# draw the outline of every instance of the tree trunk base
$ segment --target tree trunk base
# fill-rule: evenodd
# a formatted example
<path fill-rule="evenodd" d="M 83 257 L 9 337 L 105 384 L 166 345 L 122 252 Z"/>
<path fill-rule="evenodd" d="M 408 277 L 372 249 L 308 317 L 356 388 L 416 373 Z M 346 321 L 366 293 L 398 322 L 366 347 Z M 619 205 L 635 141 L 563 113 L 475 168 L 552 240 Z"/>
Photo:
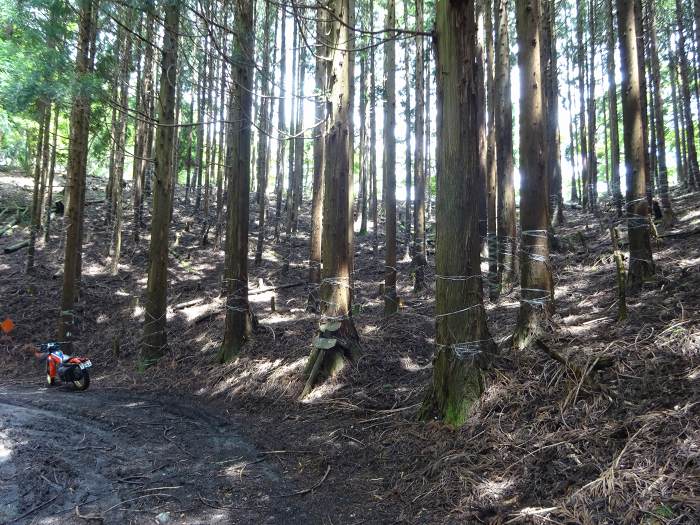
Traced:
<path fill-rule="evenodd" d="M 525 348 L 547 331 L 549 315 L 546 304 L 533 306 L 527 303 L 521 303 L 517 324 L 513 336 L 512 345 L 517 350 L 521 350 Z"/>
<path fill-rule="evenodd" d="M 236 358 L 239 354 L 252 333 L 257 329 L 258 325 L 257 318 L 250 309 L 246 315 L 244 335 L 240 338 L 233 338 L 230 340 L 224 339 L 217 356 L 217 362 L 223 364 Z"/>
<path fill-rule="evenodd" d="M 312 351 L 304 371 L 306 382 L 299 399 L 304 399 L 312 391 L 315 386 L 336 375 L 343 369 L 346 363 L 355 361 L 361 354 L 361 349 L 357 332 L 351 319 L 346 319 L 339 323 L 326 323 L 335 330 L 328 330 L 323 324 L 315 341 L 315 346 Z"/>
<path fill-rule="evenodd" d="M 486 349 L 483 345 L 477 350 L 473 351 L 465 350 L 461 351 L 452 347 L 439 349 L 434 360 L 433 378 L 431 387 L 426 396 L 418 415 L 420 420 L 428 420 L 437 419 L 452 427 L 459 427 L 463 425 L 471 414 L 476 403 L 484 392 L 484 383 L 483 370 L 486 366 Z"/>

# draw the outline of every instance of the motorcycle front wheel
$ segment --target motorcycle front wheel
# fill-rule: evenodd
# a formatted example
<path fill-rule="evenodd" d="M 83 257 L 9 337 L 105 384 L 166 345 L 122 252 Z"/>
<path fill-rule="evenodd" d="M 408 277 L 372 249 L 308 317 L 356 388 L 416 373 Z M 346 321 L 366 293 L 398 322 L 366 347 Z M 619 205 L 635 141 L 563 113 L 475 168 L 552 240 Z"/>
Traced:
<path fill-rule="evenodd" d="M 90 379 L 89 374 L 87 369 L 82 370 L 82 375 L 80 379 L 73 381 L 74 387 L 79 391 L 83 391 L 88 388 L 90 383 Z"/>

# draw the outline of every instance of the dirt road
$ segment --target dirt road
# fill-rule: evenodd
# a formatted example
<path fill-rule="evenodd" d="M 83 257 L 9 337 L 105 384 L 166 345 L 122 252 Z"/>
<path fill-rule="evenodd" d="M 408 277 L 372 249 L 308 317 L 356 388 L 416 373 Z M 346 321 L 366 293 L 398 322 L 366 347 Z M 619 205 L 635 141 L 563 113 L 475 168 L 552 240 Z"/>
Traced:
<path fill-rule="evenodd" d="M 0 523 L 72 524 L 129 523 L 209 524 L 216 523 L 314 523 L 317 518 L 300 510 L 302 496 L 295 494 L 300 488 L 283 479 L 267 461 L 270 456 L 257 451 L 240 437 L 234 424 L 187 399 L 172 399 L 162 395 L 96 388 L 80 393 L 67 386 L 49 387 L 0 386 Z"/>

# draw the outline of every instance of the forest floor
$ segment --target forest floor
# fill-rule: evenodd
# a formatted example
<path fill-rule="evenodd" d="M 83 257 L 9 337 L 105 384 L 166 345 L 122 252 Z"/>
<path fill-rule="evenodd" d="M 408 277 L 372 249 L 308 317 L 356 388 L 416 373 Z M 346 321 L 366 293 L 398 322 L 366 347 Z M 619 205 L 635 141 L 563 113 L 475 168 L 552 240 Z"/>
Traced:
<path fill-rule="evenodd" d="M 616 277 L 607 222 L 567 206 L 566 224 L 556 229 L 560 248 L 552 257 L 556 286 L 556 309 L 550 336 L 543 338 L 550 354 L 535 346 L 518 353 L 508 346 L 518 308 L 517 290 L 503 294 L 497 302 L 485 302 L 492 332 L 500 351 L 486 377 L 487 390 L 468 423 L 458 431 L 415 419 L 430 378 L 434 338 L 434 267 L 428 269 L 429 287 L 423 294 L 413 294 L 409 259 L 399 263 L 399 292 L 404 303 L 399 313 L 386 318 L 378 292 L 384 269 L 381 231 L 377 254 L 372 250 L 372 235 L 356 235 L 354 283 L 355 317 L 364 356 L 300 403 L 297 399 L 303 385 L 302 372 L 318 318 L 305 310 L 309 217 L 302 215 L 299 233 L 275 242 L 271 228 L 261 266 L 250 263 L 250 300 L 261 326 L 238 359 L 223 366 L 215 362 L 223 334 L 224 308 L 220 295 L 224 253 L 212 239 L 201 245 L 203 217 L 195 215 L 179 193 L 173 224 L 179 242 L 172 247 L 168 319 L 170 350 L 157 365 L 145 369 L 138 357 L 138 341 L 142 330 L 147 241 L 132 242 L 129 207 L 119 274 L 111 277 L 107 266 L 110 229 L 104 225 L 104 203 L 88 205 L 78 349 L 95 363 L 93 383 L 84 395 L 61 389 L 52 391 L 62 404 L 90 398 L 106 407 L 121 404 L 132 394 L 145 403 L 163 405 L 164 399 L 183 398 L 192 410 L 185 419 L 197 423 L 200 411 L 228 421 L 239 443 L 229 451 L 199 440 L 217 459 L 229 454 L 256 462 L 264 479 L 250 487 L 232 480 L 229 489 L 199 475 L 192 481 L 210 489 L 203 499 L 187 499 L 191 507 L 176 523 L 200 523 L 210 506 L 239 505 L 243 496 L 274 518 L 294 524 L 306 512 L 305 522 L 331 524 L 380 523 L 699 523 L 700 517 L 700 195 L 674 193 L 678 221 L 653 242 L 658 277 L 628 301 L 629 319 L 618 323 Z M 61 284 L 62 240 L 57 229 L 48 244 L 38 246 L 36 272 L 25 277 L 23 251 L 0 256 L 2 312 L 18 324 L 12 340 L 0 344 L 7 371 L 1 382 L 0 402 L 10 404 L 21 395 L 49 396 L 40 386 L 45 376 L 19 349 L 20 344 L 50 340 L 55 332 Z M 168 438 L 186 434 L 184 425 L 171 435 L 155 435 L 169 424 L 167 411 L 154 410 L 154 430 L 138 439 L 155 442 L 151 455 L 174 451 Z M 128 514 L 134 523 L 149 522 L 172 499 L 162 496 L 131 501 L 126 508 L 151 514 Z M 4 179 L 0 181 L 0 210 L 19 194 Z M 0 240 L 0 249 L 26 237 L 26 229 L 17 228 Z M 110 448 L 107 438 L 109 427 L 98 421 L 95 442 Z M 99 200 L 102 181 L 90 178 L 88 200 Z M 82 514 L 101 512 L 111 506 L 107 502 L 79 507 Z M 36 481 L 46 498 L 57 494 L 56 487 Z M 227 518 L 234 523 L 251 522 L 236 510 Z M 208 455 L 197 452 L 197 458 L 180 457 L 201 466 Z M 84 431 L 82 427 L 64 441 L 75 445 Z M 212 477 L 225 475 L 227 466 L 209 468 Z M 152 459 L 139 472 L 155 467 L 159 461 Z M 251 221 L 251 248 L 257 225 Z M 272 313 L 269 302 L 274 295 L 277 308 Z M 39 473 L 50 479 L 52 466 Z M 32 510 L 29 501 L 17 512 Z"/>

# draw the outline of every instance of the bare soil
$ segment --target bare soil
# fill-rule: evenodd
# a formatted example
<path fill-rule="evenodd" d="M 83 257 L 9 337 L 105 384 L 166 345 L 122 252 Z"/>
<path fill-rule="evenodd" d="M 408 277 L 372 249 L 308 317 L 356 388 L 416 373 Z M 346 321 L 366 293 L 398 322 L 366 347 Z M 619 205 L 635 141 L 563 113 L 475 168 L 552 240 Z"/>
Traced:
<path fill-rule="evenodd" d="M 290 523 L 700 523 L 700 199 L 698 194 L 673 194 L 678 221 L 653 242 L 658 277 L 628 299 L 629 318 L 618 322 L 616 279 L 607 227 L 610 215 L 599 218 L 567 207 L 567 224 L 557 228 L 558 251 L 553 255 L 557 312 L 545 344 L 564 364 L 536 346 L 516 353 L 507 344 L 518 310 L 518 291 L 508 291 L 495 303 L 486 302 L 490 327 L 500 351 L 487 375 L 487 389 L 472 418 L 459 431 L 415 419 L 431 374 L 434 330 L 433 267 L 429 269 L 430 288 L 418 296 L 412 293 L 409 260 L 399 263 L 401 310 L 396 316 L 384 318 L 378 289 L 383 277 L 383 250 L 372 251 L 372 235 L 357 235 L 354 280 L 355 320 L 364 352 L 362 358 L 301 402 L 297 399 L 303 385 L 302 372 L 318 318 L 305 310 L 309 218 L 303 215 L 299 233 L 273 240 L 271 222 L 263 263 L 256 268 L 250 260 L 251 303 L 261 325 L 239 359 L 222 366 L 214 360 L 223 335 L 224 306 L 220 296 L 223 253 L 212 237 L 202 246 L 202 219 L 179 197 L 174 218 L 169 297 L 169 353 L 157 365 L 144 369 L 138 358 L 138 342 L 142 328 L 147 242 L 133 243 L 128 222 L 119 275 L 108 275 L 109 228 L 104 225 L 104 204 L 88 206 L 78 349 L 95 363 L 93 384 L 83 396 L 59 389 L 52 396 L 94 400 L 104 407 L 118 406 L 122 426 L 129 423 L 128 394 L 147 404 L 166 404 L 161 400 L 184 399 L 190 410 L 184 420 L 198 422 L 208 434 L 213 426 L 198 419 L 200 410 L 226 422 L 230 441 L 208 444 L 216 461 L 210 463 L 205 452 L 192 459 L 162 436 L 164 426 L 174 425 L 165 409 L 152 411 L 153 428 L 138 436 L 149 445 L 140 452 L 153 460 L 137 472 L 144 472 L 176 457 L 191 462 L 196 474 L 178 498 L 146 498 L 125 504 L 127 509 L 144 511 L 123 514 L 135 523 L 150 523 L 162 504 L 184 523 L 196 523 L 212 510 L 192 492 L 200 487 L 204 501 L 217 506 L 239 505 L 245 496 L 258 514 L 229 513 L 224 520 L 259 523 L 263 516 Z M 10 315 L 19 327 L 0 348 L 8 368 L 0 398 L 18 399 L 17 382 L 36 392 L 44 376 L 18 348 L 21 344 L 52 339 L 58 313 L 62 243 L 59 231 L 37 251 L 37 271 L 29 278 L 23 274 L 24 254 L 0 255 L 2 315 Z M 260 480 L 217 478 L 227 471 L 214 464 L 241 456 L 259 476 Z M 61 491 L 38 481 L 23 510 Z M 123 439 L 106 424 L 90 441 L 109 448 Z M 129 498 L 127 493 L 80 508 L 80 514 L 100 512 Z M 0 249 L 26 234 L 20 229 L 0 241 Z M 102 485 L 89 490 L 111 490 L 111 471 L 105 471 Z M 183 423 L 166 436 L 186 436 L 189 423 Z M 81 428 L 65 442 L 76 444 L 86 430 Z M 100 183 L 93 183 L 91 199 L 99 199 Z M 36 453 L 33 465 L 36 470 L 44 457 Z M 273 494 L 303 492 L 279 499 Z M 257 231 L 251 222 L 251 248 Z M 50 516 L 48 507 L 36 516 Z M 277 311 L 269 309 L 273 295 Z"/>

